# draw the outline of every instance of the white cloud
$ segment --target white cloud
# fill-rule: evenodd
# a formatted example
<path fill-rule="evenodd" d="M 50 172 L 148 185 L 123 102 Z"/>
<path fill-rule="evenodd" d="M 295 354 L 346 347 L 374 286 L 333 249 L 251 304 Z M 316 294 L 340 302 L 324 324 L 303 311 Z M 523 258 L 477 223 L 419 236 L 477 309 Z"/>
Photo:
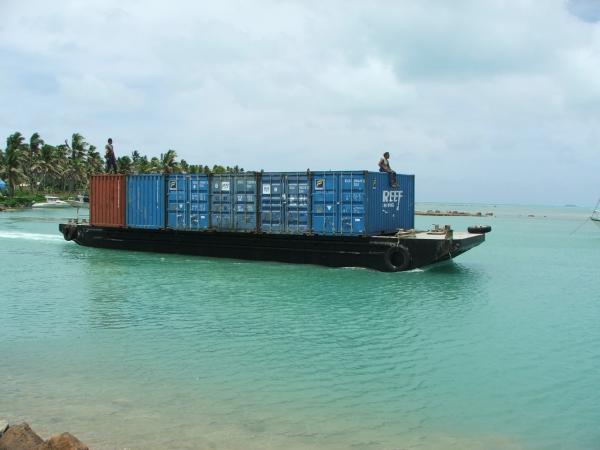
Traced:
<path fill-rule="evenodd" d="M 51 5 L 44 1 L 3 1 L 0 8 L 4 21 L 0 28 L 0 95 L 3 105 L 29 105 L 0 110 L 0 134 L 38 131 L 50 142 L 60 142 L 76 130 L 100 146 L 110 134 L 121 153 L 137 149 L 155 155 L 171 147 L 189 162 L 237 164 L 250 168 L 301 170 L 308 168 L 373 168 L 381 151 L 390 149 L 396 169 L 417 173 L 419 200 L 451 199 L 520 202 L 591 202 L 596 195 L 583 186 L 598 182 L 598 120 L 600 116 L 600 29 L 597 24 L 580 20 L 563 0 L 549 0 L 542 6 L 535 0 L 487 0 L 374 2 L 348 1 L 175 2 L 98 0 L 89 2 L 63 1 Z M 567 184 L 560 197 L 543 197 L 548 190 L 527 188 L 531 180 L 552 186 L 558 178 Z"/>
<path fill-rule="evenodd" d="M 99 78 L 91 74 L 85 74 L 81 77 L 63 76 L 58 76 L 58 81 L 60 88 L 60 95 L 68 102 L 74 105 L 78 105 L 78 109 L 99 109 L 114 113 L 134 109 L 138 109 L 143 105 L 144 99 L 144 95 L 138 90 L 130 88 L 119 82 Z"/>

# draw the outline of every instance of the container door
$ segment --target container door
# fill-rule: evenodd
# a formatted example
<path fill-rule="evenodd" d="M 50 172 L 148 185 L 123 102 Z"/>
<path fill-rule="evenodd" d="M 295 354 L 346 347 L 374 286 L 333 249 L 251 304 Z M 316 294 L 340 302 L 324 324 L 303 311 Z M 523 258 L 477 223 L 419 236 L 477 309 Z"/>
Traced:
<path fill-rule="evenodd" d="M 208 193 L 209 189 L 208 176 L 200 174 L 185 175 L 170 175 L 167 182 L 168 214 L 168 226 L 175 229 L 194 230 L 203 230 L 208 228 L 209 219 L 208 214 Z"/>
<path fill-rule="evenodd" d="M 283 178 L 281 174 L 263 174 L 261 177 L 261 223 L 260 230 L 269 233 L 280 233 L 284 232 L 283 217 L 284 219 L 284 206 L 283 202 L 285 197 L 283 182 Z"/>
<path fill-rule="evenodd" d="M 238 174 L 234 176 L 234 212 L 234 229 L 241 231 L 256 231 L 257 197 L 257 186 L 255 173 L 250 175 Z"/>
<path fill-rule="evenodd" d="M 189 225 L 188 219 L 189 218 L 188 195 L 186 177 L 185 175 L 170 175 L 167 182 L 168 186 L 167 200 L 168 204 L 167 209 L 167 219 L 168 227 L 175 229 L 187 229 Z"/>
<path fill-rule="evenodd" d="M 123 227 L 125 224 L 126 206 L 126 180 L 124 175 L 93 175 L 90 180 L 90 223 L 95 226 L 110 227 Z"/>
<path fill-rule="evenodd" d="M 340 174 L 340 190 L 341 194 L 340 205 L 340 222 L 338 227 L 342 234 L 349 235 L 359 235 L 365 233 L 365 205 L 366 201 L 365 188 L 365 177 L 364 173 L 354 172 Z"/>
<path fill-rule="evenodd" d="M 234 223 L 232 213 L 232 199 L 234 187 L 232 177 L 228 175 L 214 175 L 211 184 L 211 225 L 218 230 L 232 230 Z"/>
<path fill-rule="evenodd" d="M 155 174 L 127 175 L 127 208 L 126 223 L 128 227 L 148 229 L 159 229 L 164 227 L 164 204 L 165 200 L 164 189 L 164 176 Z"/>
<path fill-rule="evenodd" d="M 209 194 L 208 195 L 209 187 L 208 177 L 205 175 L 194 174 L 188 176 L 189 202 L 189 229 L 194 230 L 202 230 L 208 228 L 209 222 L 208 212 Z"/>
<path fill-rule="evenodd" d="M 286 174 L 284 184 L 286 188 L 284 194 L 285 218 L 285 229 L 288 234 L 300 234 L 308 232 L 309 196 L 308 198 L 309 187 L 307 174 Z"/>
<path fill-rule="evenodd" d="M 338 189 L 337 182 L 339 178 L 334 172 L 327 172 L 325 173 L 317 173 L 313 176 L 312 185 L 313 190 L 312 195 L 312 231 L 317 234 L 334 234 L 337 230 L 338 214 L 337 210 L 338 202 Z"/>

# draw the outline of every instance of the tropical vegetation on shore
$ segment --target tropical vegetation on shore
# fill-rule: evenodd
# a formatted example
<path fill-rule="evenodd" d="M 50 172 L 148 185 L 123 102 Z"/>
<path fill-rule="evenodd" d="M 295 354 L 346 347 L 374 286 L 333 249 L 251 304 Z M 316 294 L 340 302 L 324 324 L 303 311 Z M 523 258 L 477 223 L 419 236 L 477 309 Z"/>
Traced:
<path fill-rule="evenodd" d="M 47 144 L 37 132 L 28 139 L 18 131 L 7 137 L 5 150 L 0 148 L 0 176 L 7 184 L 9 197 L 13 197 L 18 190 L 34 194 L 45 192 L 68 192 L 73 193 L 86 190 L 89 176 L 106 172 L 104 159 L 97 147 L 87 142 L 81 134 L 77 133 L 72 134 L 71 140 L 58 145 Z M 177 151 L 170 149 L 158 157 L 149 158 L 135 149 L 131 154 L 117 158 L 118 172 L 123 174 L 144 173 L 215 173 L 242 172 L 245 170 L 238 167 L 225 167 L 215 164 L 211 169 L 208 165 L 188 164 L 184 159 L 177 161 Z"/>

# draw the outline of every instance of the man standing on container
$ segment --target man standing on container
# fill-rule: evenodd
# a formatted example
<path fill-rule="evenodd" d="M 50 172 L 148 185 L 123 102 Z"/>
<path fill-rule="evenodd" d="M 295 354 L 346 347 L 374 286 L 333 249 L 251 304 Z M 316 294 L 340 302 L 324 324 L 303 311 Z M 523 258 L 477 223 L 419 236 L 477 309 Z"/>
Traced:
<path fill-rule="evenodd" d="M 390 184 L 392 188 L 397 188 L 396 172 L 391 169 L 389 162 L 390 154 L 389 152 L 385 152 L 379 162 L 379 172 L 386 172 L 389 174 L 389 178 Z"/>
<path fill-rule="evenodd" d="M 117 173 L 117 168 L 116 159 L 112 143 L 112 138 L 109 138 L 106 146 L 105 147 L 106 170 L 107 174 L 112 172 Z"/>

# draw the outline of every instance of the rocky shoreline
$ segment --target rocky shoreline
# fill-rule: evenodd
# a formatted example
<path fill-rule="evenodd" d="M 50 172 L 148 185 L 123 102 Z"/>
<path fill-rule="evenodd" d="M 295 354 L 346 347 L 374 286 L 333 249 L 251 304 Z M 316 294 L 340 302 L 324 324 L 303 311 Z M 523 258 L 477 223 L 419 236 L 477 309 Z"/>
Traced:
<path fill-rule="evenodd" d="M 0 420 L 0 450 L 91 450 L 84 444 L 68 432 L 53 436 L 44 441 L 41 437 L 34 432 L 27 423 L 15 425 L 10 425 L 5 421 Z"/>

